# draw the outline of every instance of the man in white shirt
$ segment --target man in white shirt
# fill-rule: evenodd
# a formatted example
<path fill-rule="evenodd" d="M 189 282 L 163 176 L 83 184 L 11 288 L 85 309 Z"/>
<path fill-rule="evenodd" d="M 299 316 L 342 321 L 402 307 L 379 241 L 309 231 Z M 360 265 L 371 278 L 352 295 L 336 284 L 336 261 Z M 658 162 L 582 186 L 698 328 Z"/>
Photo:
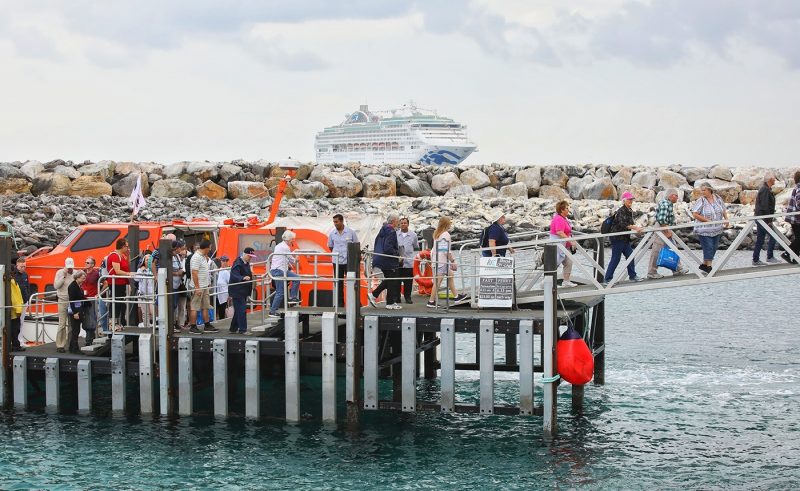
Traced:
<path fill-rule="evenodd" d="M 65 267 L 57 271 L 54 281 L 54 287 L 57 293 L 58 307 L 58 325 L 56 339 L 57 352 L 64 353 L 68 341 L 67 334 L 70 324 L 68 312 L 69 299 L 68 288 L 74 279 L 74 260 L 68 257 L 65 261 Z"/>
<path fill-rule="evenodd" d="M 404 217 L 400 219 L 400 227 L 397 231 L 397 238 L 400 254 L 403 258 L 398 271 L 398 278 L 402 286 L 403 295 L 407 304 L 412 304 L 411 296 L 413 288 L 413 268 L 414 258 L 419 248 L 419 243 L 418 238 L 415 232 L 409 229 L 409 219 Z M 400 298 L 396 298 L 395 302 L 400 303 Z"/>
<path fill-rule="evenodd" d="M 189 332 L 198 334 L 205 332 L 220 332 L 211 323 L 209 318 L 208 309 L 211 308 L 209 287 L 210 285 L 208 269 L 208 256 L 210 249 L 210 240 L 204 239 L 200 241 L 198 250 L 193 255 L 190 262 L 191 276 L 193 288 L 191 294 L 189 318 L 190 327 Z M 203 332 L 199 330 L 196 324 L 198 311 L 202 311 L 202 318 L 204 322 L 204 327 Z"/>
<path fill-rule="evenodd" d="M 338 254 L 338 258 L 333 259 L 336 276 L 338 280 L 338 304 L 340 307 L 345 305 L 344 300 L 344 279 L 346 278 L 348 257 L 347 253 L 349 243 L 358 243 L 358 238 L 356 232 L 344 225 L 344 217 L 340 214 L 333 215 L 333 222 L 335 229 L 329 233 L 328 240 L 328 247 L 331 251 Z"/>
<path fill-rule="evenodd" d="M 300 277 L 289 269 L 296 268 L 296 258 L 292 255 L 292 247 L 295 242 L 296 234 L 288 229 L 283 234 L 281 243 L 276 246 L 273 252 L 270 268 L 270 274 L 275 282 L 276 287 L 275 294 L 270 309 L 269 316 L 274 318 L 279 317 L 278 312 L 278 308 L 283 304 L 286 283 L 289 284 L 290 293 L 288 303 L 290 305 L 299 304 L 299 289 L 300 285 L 299 281 L 289 281 L 284 278 L 295 278 Z"/>

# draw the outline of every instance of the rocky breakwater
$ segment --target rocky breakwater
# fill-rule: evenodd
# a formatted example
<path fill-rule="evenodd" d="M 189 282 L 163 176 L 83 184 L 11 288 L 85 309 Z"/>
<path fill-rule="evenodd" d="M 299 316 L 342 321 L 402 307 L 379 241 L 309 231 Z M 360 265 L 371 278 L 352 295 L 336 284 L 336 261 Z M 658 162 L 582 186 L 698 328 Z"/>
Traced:
<path fill-rule="evenodd" d="M 683 197 L 678 206 L 678 221 L 689 222 L 688 202 L 698 196 L 701 183 L 709 182 L 728 204 L 730 215 L 752 215 L 752 202 L 768 168 L 689 167 L 683 166 L 660 167 L 600 165 L 560 166 L 519 166 L 499 164 L 466 167 L 409 165 L 370 166 L 354 163 L 339 165 L 302 164 L 286 189 L 287 208 L 314 210 L 320 213 L 339 212 L 384 214 L 395 210 L 410 216 L 413 228 L 429 227 L 442 213 L 454 217 L 456 239 L 475 237 L 485 224 L 489 209 L 499 208 L 506 210 L 510 232 L 545 228 L 552 214 L 554 201 L 570 199 L 577 230 L 596 231 L 602 218 L 618 204 L 618 196 L 629 190 L 638 199 L 634 206 L 640 225 L 653 225 L 655 202 L 663 189 L 675 186 Z M 286 170 L 268 161 L 184 162 L 169 164 L 102 161 L 77 163 L 58 160 L 45 163 L 35 161 L 0 163 L 0 194 L 16 196 L 3 202 L 3 215 L 10 216 L 19 236 L 31 246 L 51 245 L 65 236 L 74 225 L 104 221 L 124 221 L 131 217 L 126 201 L 140 176 L 148 205 L 139 218 L 146 220 L 200 217 L 219 218 L 256 213 L 263 217 Z M 778 180 L 773 188 L 779 208 L 787 203 L 796 169 L 772 169 Z"/>

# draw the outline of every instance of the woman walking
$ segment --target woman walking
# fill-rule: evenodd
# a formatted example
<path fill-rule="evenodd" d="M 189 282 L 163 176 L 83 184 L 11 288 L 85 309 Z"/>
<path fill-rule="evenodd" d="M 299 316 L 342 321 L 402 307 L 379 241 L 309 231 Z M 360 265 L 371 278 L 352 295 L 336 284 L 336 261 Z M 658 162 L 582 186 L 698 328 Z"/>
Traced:
<path fill-rule="evenodd" d="M 607 268 L 604 280 L 605 283 L 609 283 L 613 278 L 615 270 L 623 254 L 626 259 L 634 252 L 630 244 L 631 240 L 630 233 L 614 236 L 610 238 L 612 249 L 612 255 Z M 622 196 L 623 205 L 615 213 L 611 232 L 628 232 L 630 231 L 639 232 L 642 228 L 634 224 L 632 212 L 632 203 L 634 198 L 631 192 L 625 192 Z M 628 279 L 635 282 L 642 281 L 642 278 L 637 277 L 635 269 L 635 261 L 630 261 L 627 267 Z"/>
<path fill-rule="evenodd" d="M 434 278 L 430 297 L 427 303 L 427 307 L 435 308 L 438 291 L 438 286 L 442 279 L 446 279 L 449 289 L 448 293 L 455 294 L 454 302 L 458 302 L 466 299 L 466 295 L 457 293 L 452 272 L 455 268 L 454 258 L 450 250 L 451 238 L 449 231 L 452 225 L 451 219 L 445 216 L 440 218 L 438 225 L 434 233 L 433 238 L 434 243 L 431 252 L 431 257 L 434 263 Z"/>
<path fill-rule="evenodd" d="M 571 225 L 567 217 L 569 213 L 569 204 L 565 199 L 557 203 L 555 208 L 556 212 L 553 217 L 550 224 L 550 239 L 565 239 L 572 236 L 571 229 Z M 561 287 L 573 287 L 577 285 L 570 281 L 573 262 L 571 257 L 569 257 L 559 248 L 557 252 L 557 264 L 563 264 L 563 273 Z M 564 247 L 569 248 L 571 252 L 575 252 L 575 245 L 571 242 L 565 242 Z"/>
<path fill-rule="evenodd" d="M 790 245 L 791 250 L 797 255 L 800 255 L 800 215 L 792 215 L 785 218 L 792 228 L 793 239 Z M 793 188 L 787 209 L 787 212 L 800 212 L 800 171 L 796 171 L 794 175 L 795 187 Z M 796 264 L 796 261 L 785 251 L 781 256 L 786 262 Z"/>
<path fill-rule="evenodd" d="M 706 182 L 700 185 L 701 196 L 692 206 L 693 217 L 700 223 L 695 224 L 694 231 L 698 237 L 703 253 L 703 264 L 698 268 L 706 273 L 712 271 L 712 262 L 719 246 L 722 231 L 728 226 L 728 216 L 724 201 L 715 193 L 711 185 Z M 724 219 L 725 223 L 707 223 L 710 222 L 720 222 Z"/>

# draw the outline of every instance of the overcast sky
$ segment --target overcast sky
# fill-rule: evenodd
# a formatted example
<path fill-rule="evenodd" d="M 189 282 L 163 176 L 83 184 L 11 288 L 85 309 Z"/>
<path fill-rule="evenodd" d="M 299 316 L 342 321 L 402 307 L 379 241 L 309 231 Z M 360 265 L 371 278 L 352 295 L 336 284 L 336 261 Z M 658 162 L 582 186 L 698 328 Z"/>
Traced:
<path fill-rule="evenodd" d="M 800 0 L 419 0 L 286 0 L 282 1 L 140 0 L 0 0 L 0 161 L 38 159 L 159 161 L 299 158 L 312 161 L 315 133 L 366 102 L 374 109 L 397 107 L 410 100 L 466 124 L 479 149 L 467 162 L 540 163 L 800 165 Z"/>

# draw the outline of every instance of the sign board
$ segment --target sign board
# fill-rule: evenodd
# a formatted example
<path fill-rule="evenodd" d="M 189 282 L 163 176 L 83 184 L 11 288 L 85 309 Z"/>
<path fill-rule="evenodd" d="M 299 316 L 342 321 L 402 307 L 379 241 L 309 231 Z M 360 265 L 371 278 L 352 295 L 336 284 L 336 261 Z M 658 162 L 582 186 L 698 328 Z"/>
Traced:
<path fill-rule="evenodd" d="M 495 256 L 493 257 L 481 257 L 480 260 L 478 294 L 478 308 L 492 307 L 509 308 L 513 307 L 514 293 L 514 257 L 505 257 Z"/>

